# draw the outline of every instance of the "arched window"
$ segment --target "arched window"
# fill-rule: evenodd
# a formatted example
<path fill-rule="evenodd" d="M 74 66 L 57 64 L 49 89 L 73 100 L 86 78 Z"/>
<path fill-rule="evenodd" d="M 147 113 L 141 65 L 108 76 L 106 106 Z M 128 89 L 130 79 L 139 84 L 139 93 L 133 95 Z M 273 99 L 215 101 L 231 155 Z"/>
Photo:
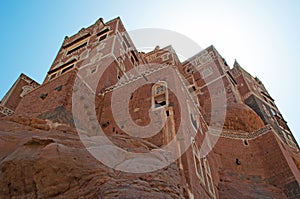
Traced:
<path fill-rule="evenodd" d="M 159 108 L 163 107 L 168 106 L 168 92 L 166 84 L 166 82 L 159 82 L 155 84 L 154 84 L 152 88 L 152 107 L 155 108 Z"/>
<path fill-rule="evenodd" d="M 19 95 L 22 97 L 32 90 L 33 90 L 33 87 L 31 86 L 25 85 L 27 86 L 23 86 L 22 89 L 23 89 L 21 94 Z"/>
<path fill-rule="evenodd" d="M 118 80 L 122 78 L 121 77 L 125 74 L 126 70 L 126 68 L 124 62 L 122 58 L 118 58 L 118 70 L 117 68 L 118 71 L 117 76 Z"/>

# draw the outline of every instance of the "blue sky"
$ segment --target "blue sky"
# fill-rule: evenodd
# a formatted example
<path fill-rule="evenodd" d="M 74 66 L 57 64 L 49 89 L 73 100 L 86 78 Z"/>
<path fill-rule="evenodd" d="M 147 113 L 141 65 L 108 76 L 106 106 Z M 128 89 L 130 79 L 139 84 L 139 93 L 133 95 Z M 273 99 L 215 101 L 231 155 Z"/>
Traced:
<path fill-rule="evenodd" d="M 103 17 L 105 21 L 120 16 L 127 29 L 132 30 L 139 28 L 160 28 L 169 29 L 185 35 L 197 42 L 203 48 L 213 44 L 231 66 L 235 58 L 242 66 L 253 75 L 261 79 L 274 99 L 281 112 L 287 121 L 298 142 L 300 141 L 300 122 L 298 122 L 298 116 L 300 109 L 298 104 L 300 80 L 299 75 L 300 69 L 300 54 L 298 48 L 300 44 L 300 1 L 254 1 L 204 1 L 200 0 L 190 1 L 161 1 L 157 0 L 147 1 L 116 1 L 112 0 L 102 1 L 30 1 L 6 1 L 1 3 L 0 12 L 0 20 L 1 24 L 0 39 L 2 46 L 0 55 L 1 63 L 0 98 L 1 99 L 22 71 L 37 81 L 42 82 L 65 36 L 74 34 L 82 28 L 93 24 L 98 18 Z"/>

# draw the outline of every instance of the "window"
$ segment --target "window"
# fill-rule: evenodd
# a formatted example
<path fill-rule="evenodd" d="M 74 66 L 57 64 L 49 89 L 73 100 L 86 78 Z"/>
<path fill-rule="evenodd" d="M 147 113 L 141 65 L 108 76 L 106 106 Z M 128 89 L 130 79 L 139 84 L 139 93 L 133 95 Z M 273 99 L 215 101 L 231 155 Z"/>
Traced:
<path fill-rule="evenodd" d="M 133 56 L 130 57 L 130 58 L 133 65 L 135 65 L 135 60 Z"/>
<path fill-rule="evenodd" d="M 72 59 L 72 60 L 60 66 L 56 67 L 48 72 L 48 81 L 49 81 L 72 69 L 75 65 L 76 59 Z"/>
<path fill-rule="evenodd" d="M 126 36 L 124 35 L 123 34 L 123 39 L 126 44 L 127 47 L 130 47 L 130 44 Z"/>
<path fill-rule="evenodd" d="M 138 63 L 138 58 L 133 50 L 132 52 L 131 50 L 131 54 L 130 58 L 133 65 L 136 66 Z"/>
<path fill-rule="evenodd" d="M 85 42 L 79 45 L 76 45 L 74 48 L 70 49 L 67 51 L 67 55 L 68 55 L 74 52 L 83 47 L 87 45 L 87 42 Z"/>
<path fill-rule="evenodd" d="M 263 111 L 264 111 L 269 118 L 271 118 L 270 112 L 264 104 L 262 104 Z"/>
<path fill-rule="evenodd" d="M 157 108 L 159 108 L 164 107 L 168 105 L 168 94 L 166 84 L 165 82 L 159 82 L 154 85 L 153 84 L 152 91 L 152 107 Z"/>
<path fill-rule="evenodd" d="M 49 75 L 48 81 L 49 80 L 51 80 L 56 77 L 57 73 L 56 73 Z"/>
<path fill-rule="evenodd" d="M 101 31 L 97 33 L 97 36 L 100 36 L 105 34 L 109 32 L 109 27 L 107 27 L 101 30 Z"/>
<path fill-rule="evenodd" d="M 276 107 L 274 102 L 270 100 L 269 103 L 274 107 Z"/>
<path fill-rule="evenodd" d="M 194 72 L 191 66 L 190 66 L 186 68 L 186 74 L 192 74 Z"/>
<path fill-rule="evenodd" d="M 232 84 L 237 85 L 237 83 L 235 79 L 233 77 L 229 71 L 225 72 L 228 74 L 229 78 L 232 83 Z"/>
<path fill-rule="evenodd" d="M 14 114 L 14 111 L 8 108 L 3 106 L 0 104 L 0 113 L 5 114 L 3 115 L 9 116 Z"/>
<path fill-rule="evenodd" d="M 263 91 L 261 91 L 261 93 L 265 101 L 272 105 L 274 107 L 276 107 L 274 103 L 274 99 L 267 93 Z"/>
<path fill-rule="evenodd" d="M 166 90 L 165 86 L 161 85 L 160 85 L 156 88 L 155 92 L 157 92 L 155 94 L 157 95 L 165 92 L 165 88 Z"/>
<path fill-rule="evenodd" d="M 66 53 L 67 55 L 71 54 L 76 51 L 86 46 L 88 42 L 89 37 L 90 39 L 90 34 L 87 34 L 83 36 L 64 46 L 65 50 L 66 48 L 67 53 Z"/>
<path fill-rule="evenodd" d="M 106 39 L 107 35 L 108 34 L 103 34 L 105 35 L 100 36 L 99 41 L 101 41 L 105 39 Z"/>
<path fill-rule="evenodd" d="M 99 36 L 99 41 L 102 41 L 107 38 L 109 31 L 109 27 L 107 27 L 103 29 L 98 33 L 97 34 L 98 38 Z"/>
<path fill-rule="evenodd" d="M 61 71 L 61 75 L 62 74 L 71 69 L 74 67 L 74 64 L 64 67 Z"/>
<path fill-rule="evenodd" d="M 190 113 L 190 119 L 193 126 L 197 131 L 198 125 L 197 124 L 197 120 L 194 118 L 193 114 Z"/>
<path fill-rule="evenodd" d="M 25 85 L 27 86 L 23 86 L 22 89 L 23 89 L 21 94 L 19 95 L 22 97 L 26 94 L 32 90 L 33 90 L 33 87 L 31 86 Z"/>
<path fill-rule="evenodd" d="M 155 108 L 166 106 L 166 103 L 165 96 L 163 95 L 160 96 L 155 98 Z"/>
<path fill-rule="evenodd" d="M 119 59 L 118 76 L 117 74 L 118 81 L 120 78 L 121 80 L 121 78 L 125 72 L 126 70 L 125 65 L 123 61 L 124 60 Z"/>
<path fill-rule="evenodd" d="M 127 51 L 127 47 L 124 41 L 123 40 L 122 45 L 125 51 L 126 49 Z"/>
<path fill-rule="evenodd" d="M 169 58 L 169 53 L 165 53 L 167 54 L 163 54 L 162 57 L 162 61 L 167 61 Z"/>

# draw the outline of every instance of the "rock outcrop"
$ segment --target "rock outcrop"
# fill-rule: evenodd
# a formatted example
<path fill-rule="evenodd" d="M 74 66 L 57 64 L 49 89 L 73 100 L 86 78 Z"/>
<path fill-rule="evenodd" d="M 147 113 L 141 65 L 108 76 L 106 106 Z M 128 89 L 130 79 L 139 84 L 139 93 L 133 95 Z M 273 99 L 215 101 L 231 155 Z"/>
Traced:
<path fill-rule="evenodd" d="M 133 174 L 121 172 L 107 167 L 94 158 L 84 147 L 75 131 L 70 127 L 51 123 L 51 122 L 39 119 L 32 119 L 21 117 L 11 117 L 4 120 L 0 120 L 0 198 L 92 198 L 184 198 L 184 192 L 176 163 L 155 172 L 143 174 Z M 137 141 L 135 146 L 145 148 L 145 146 Z M 114 138 L 114 142 L 118 142 L 118 138 Z M 125 142 L 123 137 L 119 142 Z"/>

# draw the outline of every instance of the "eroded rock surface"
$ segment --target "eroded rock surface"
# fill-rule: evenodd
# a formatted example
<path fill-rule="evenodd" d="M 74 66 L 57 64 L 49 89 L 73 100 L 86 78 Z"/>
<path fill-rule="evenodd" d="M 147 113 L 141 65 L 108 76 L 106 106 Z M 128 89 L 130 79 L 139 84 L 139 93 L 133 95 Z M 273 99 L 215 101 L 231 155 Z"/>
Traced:
<path fill-rule="evenodd" d="M 0 198 L 50 198 L 54 197 L 61 198 L 161 198 L 184 198 L 183 187 L 181 184 L 177 164 L 175 163 L 165 168 L 155 172 L 143 174 L 133 174 L 117 171 L 107 167 L 94 158 L 84 147 L 75 131 L 69 127 L 50 124 L 46 121 L 21 118 L 8 118 L 10 121 L 0 119 Z M 135 145 L 147 151 L 146 143 L 140 143 L 136 140 Z M 123 136 L 120 145 L 127 142 Z M 113 138 L 116 143 L 119 138 Z"/>

